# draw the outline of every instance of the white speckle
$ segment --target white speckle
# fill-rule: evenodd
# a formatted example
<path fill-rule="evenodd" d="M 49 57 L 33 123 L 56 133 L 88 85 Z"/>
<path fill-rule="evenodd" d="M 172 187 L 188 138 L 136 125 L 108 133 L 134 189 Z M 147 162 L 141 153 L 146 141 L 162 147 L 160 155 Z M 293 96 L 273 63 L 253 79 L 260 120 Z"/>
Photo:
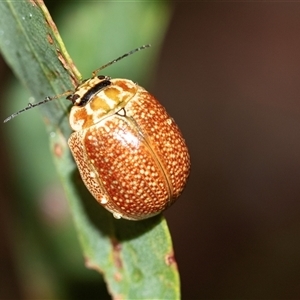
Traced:
<path fill-rule="evenodd" d="M 104 126 L 103 128 L 105 131 L 105 132 L 109 133 L 110 132 L 110 128 L 108 126 Z"/>
<path fill-rule="evenodd" d="M 50 138 L 54 138 L 56 135 L 56 133 L 55 132 L 51 132 L 50 134 Z"/>
<path fill-rule="evenodd" d="M 166 120 L 167 124 L 171 125 L 173 121 L 172 120 L 171 118 L 170 118 Z"/>
<path fill-rule="evenodd" d="M 23 15 L 22 19 L 25 20 L 25 17 Z"/>
<path fill-rule="evenodd" d="M 97 175 L 93 172 L 90 172 L 90 177 L 95 178 L 96 176 Z"/>
<path fill-rule="evenodd" d="M 113 217 L 117 219 L 121 219 L 122 215 L 120 213 L 114 212 L 113 215 Z"/>
<path fill-rule="evenodd" d="M 32 14 L 30 12 L 29 17 L 32 18 Z"/>
<path fill-rule="evenodd" d="M 120 141 L 123 145 L 128 146 L 128 144 L 134 146 L 132 147 L 137 148 L 139 146 L 140 142 L 137 136 L 129 132 L 120 131 L 114 134 L 114 138 Z"/>
<path fill-rule="evenodd" d="M 100 203 L 103 204 L 104 204 L 108 203 L 108 199 L 103 196 L 100 200 Z"/>

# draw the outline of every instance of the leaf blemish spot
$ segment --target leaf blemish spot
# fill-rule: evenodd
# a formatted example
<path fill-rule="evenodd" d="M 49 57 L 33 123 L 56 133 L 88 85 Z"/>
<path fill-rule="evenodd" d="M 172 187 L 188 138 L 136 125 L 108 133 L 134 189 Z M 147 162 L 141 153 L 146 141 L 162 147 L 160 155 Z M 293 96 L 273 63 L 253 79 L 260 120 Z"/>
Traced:
<path fill-rule="evenodd" d="M 53 42 L 53 39 L 50 33 L 47 34 L 47 39 L 50 45 L 51 44 L 52 46 Z"/>
<path fill-rule="evenodd" d="M 111 238 L 111 241 L 113 253 L 113 260 L 115 264 L 115 265 L 118 269 L 122 269 L 123 267 L 123 265 L 120 254 L 122 248 L 120 243 L 115 238 Z"/>
<path fill-rule="evenodd" d="M 55 143 L 54 146 L 54 153 L 56 157 L 61 158 L 63 153 L 63 151 L 61 145 L 57 143 Z"/>
<path fill-rule="evenodd" d="M 89 258 L 87 257 L 83 258 L 85 259 L 85 264 L 86 268 L 95 270 L 100 273 L 102 274 L 104 273 L 103 271 L 96 263 L 92 262 L 93 261 Z"/>
<path fill-rule="evenodd" d="M 169 266 L 173 265 L 177 265 L 176 260 L 174 254 L 175 253 L 170 253 L 169 255 L 168 253 L 165 257 L 165 263 Z"/>
<path fill-rule="evenodd" d="M 68 70 L 69 69 L 64 57 L 63 56 L 61 52 L 57 49 L 56 52 L 57 52 L 57 56 L 59 60 L 62 64 L 64 68 L 64 69 Z"/>
<path fill-rule="evenodd" d="M 118 272 L 117 271 L 114 275 L 114 278 L 116 282 L 120 282 L 122 279 L 122 274 Z"/>

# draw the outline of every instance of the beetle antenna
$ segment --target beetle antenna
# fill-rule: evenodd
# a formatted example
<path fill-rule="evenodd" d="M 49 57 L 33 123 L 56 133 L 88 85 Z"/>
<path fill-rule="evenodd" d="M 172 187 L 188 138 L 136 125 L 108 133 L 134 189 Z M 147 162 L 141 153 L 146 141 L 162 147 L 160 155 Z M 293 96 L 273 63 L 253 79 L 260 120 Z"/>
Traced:
<path fill-rule="evenodd" d="M 103 69 L 119 61 L 124 58 L 133 54 L 134 53 L 145 49 L 151 47 L 151 44 L 148 44 L 144 45 L 128 52 L 121 56 L 111 61 L 97 69 L 92 73 L 92 77 L 95 77 L 97 73 Z"/>
<path fill-rule="evenodd" d="M 47 97 L 43 100 L 37 103 L 31 104 L 33 103 L 28 103 L 28 106 L 14 113 L 3 121 L 6 123 L 20 114 L 28 110 L 40 105 L 61 97 L 69 95 L 73 93 L 72 91 L 68 91 L 64 93 L 53 97 Z M 121 56 L 111 61 L 92 72 L 92 77 L 96 77 L 97 73 L 101 70 L 109 66 L 134 53 L 150 47 L 152 46 L 150 44 L 146 44 L 128 52 Z"/>
<path fill-rule="evenodd" d="M 60 98 L 64 96 L 69 95 L 73 92 L 72 91 L 68 91 L 64 93 L 53 97 L 47 97 L 43 100 L 37 103 L 28 103 L 27 107 L 24 108 L 14 113 L 10 116 L 4 120 L 4 124 L 5 123 L 9 121 L 17 116 L 22 113 L 28 110 L 40 105 L 56 99 Z"/>

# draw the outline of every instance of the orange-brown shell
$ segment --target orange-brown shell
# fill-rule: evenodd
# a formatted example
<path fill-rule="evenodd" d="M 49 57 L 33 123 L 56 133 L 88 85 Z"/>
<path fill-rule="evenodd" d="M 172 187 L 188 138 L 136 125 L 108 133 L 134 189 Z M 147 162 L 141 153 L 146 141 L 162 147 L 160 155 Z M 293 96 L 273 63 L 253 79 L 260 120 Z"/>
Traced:
<path fill-rule="evenodd" d="M 69 145 L 79 169 L 82 178 L 86 186 L 98 202 L 114 214 L 116 218 L 122 218 L 134 220 L 139 220 L 151 217 L 166 209 L 181 193 L 186 183 L 190 168 L 190 159 L 185 142 L 175 122 L 167 113 L 162 105 L 151 95 L 141 87 L 135 85 L 136 89 L 131 98 L 114 113 L 105 116 L 95 124 L 73 133 L 69 140 Z M 132 82 L 124 79 L 124 83 Z"/>

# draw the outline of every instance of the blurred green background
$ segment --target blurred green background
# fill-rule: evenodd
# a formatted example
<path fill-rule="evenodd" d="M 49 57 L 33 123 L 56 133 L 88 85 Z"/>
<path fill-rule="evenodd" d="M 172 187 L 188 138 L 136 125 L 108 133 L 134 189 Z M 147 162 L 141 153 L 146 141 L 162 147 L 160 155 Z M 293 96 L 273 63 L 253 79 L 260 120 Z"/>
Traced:
<path fill-rule="evenodd" d="M 300 113 L 299 100 L 300 56 L 299 47 L 300 5 L 296 3 L 276 3 L 132 2 L 62 2 L 48 1 L 49 9 L 55 20 L 70 54 L 84 77 L 88 77 L 93 69 L 138 45 L 136 41 L 153 44 L 149 52 L 159 55 L 158 63 L 151 63 L 153 67 L 145 70 L 147 55 L 125 60 L 120 69 L 117 64 L 106 70 L 106 74 L 135 80 L 155 94 L 176 121 L 184 134 L 192 156 L 192 173 L 186 189 L 179 201 L 165 213 L 173 238 L 176 257 L 181 273 L 183 299 L 300 299 L 300 200 Z M 1 206 L 0 299 L 25 299 L 109 299 L 100 275 L 85 268 L 66 202 L 49 155 L 47 135 L 38 112 L 33 110 L 0 128 L 2 142 L 1 153 Z M 7 67 L 1 62 L 1 79 L 2 119 L 27 104 L 29 95 L 17 88 Z"/>

